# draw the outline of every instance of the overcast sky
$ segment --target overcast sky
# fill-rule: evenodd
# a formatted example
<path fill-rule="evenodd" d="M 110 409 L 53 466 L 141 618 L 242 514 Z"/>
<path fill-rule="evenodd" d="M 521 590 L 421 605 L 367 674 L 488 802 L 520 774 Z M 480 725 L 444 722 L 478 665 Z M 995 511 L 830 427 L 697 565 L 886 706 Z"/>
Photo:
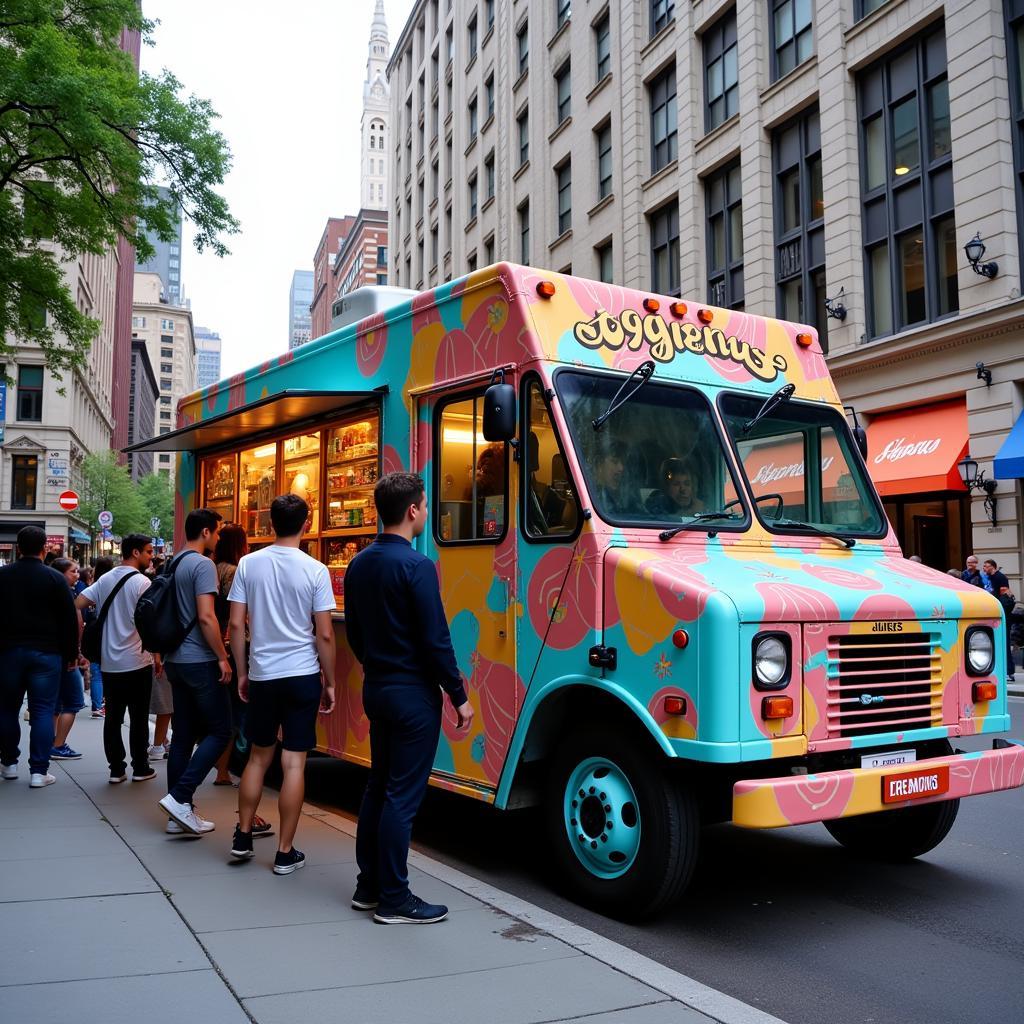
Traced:
<path fill-rule="evenodd" d="M 288 295 L 294 269 L 312 269 L 313 255 L 328 216 L 357 212 L 359 205 L 359 136 L 363 85 L 374 0 L 293 0 L 288 5 L 259 0 L 142 0 L 147 17 L 159 20 L 152 46 L 142 48 L 142 68 L 153 73 L 166 66 L 183 84 L 185 90 L 212 101 L 233 154 L 233 167 L 223 191 L 243 230 L 228 243 L 233 253 L 223 259 L 195 252 L 187 224 L 182 256 L 182 280 L 196 323 L 220 332 L 224 343 L 222 371 L 227 376 L 287 349 Z M 385 0 L 391 46 L 396 42 L 415 0 Z"/>

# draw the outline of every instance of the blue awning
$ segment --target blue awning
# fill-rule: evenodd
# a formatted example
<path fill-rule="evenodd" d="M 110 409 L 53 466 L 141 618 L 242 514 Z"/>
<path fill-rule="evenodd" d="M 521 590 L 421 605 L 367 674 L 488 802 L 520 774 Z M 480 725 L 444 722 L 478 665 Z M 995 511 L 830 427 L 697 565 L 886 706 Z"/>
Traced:
<path fill-rule="evenodd" d="M 995 456 L 993 472 L 996 479 L 1024 479 L 1024 413 L 1017 420 L 1005 441 Z"/>
<path fill-rule="evenodd" d="M 77 543 L 85 544 L 89 543 L 90 539 L 89 535 L 81 531 L 71 527 L 70 532 L 70 538 L 72 542 Z"/>

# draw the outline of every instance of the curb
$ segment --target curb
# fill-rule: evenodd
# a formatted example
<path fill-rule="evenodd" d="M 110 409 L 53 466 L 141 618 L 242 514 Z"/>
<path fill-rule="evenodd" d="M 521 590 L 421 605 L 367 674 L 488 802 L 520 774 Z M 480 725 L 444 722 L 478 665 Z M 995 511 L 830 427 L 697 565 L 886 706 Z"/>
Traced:
<path fill-rule="evenodd" d="M 582 953 L 722 1024 L 786 1024 L 782 1020 L 654 961 L 619 944 L 417 851 L 410 850 L 409 863 L 435 878 L 558 939 Z M 356 823 L 347 817 L 305 805 L 302 813 L 354 838 L 356 834 Z"/>

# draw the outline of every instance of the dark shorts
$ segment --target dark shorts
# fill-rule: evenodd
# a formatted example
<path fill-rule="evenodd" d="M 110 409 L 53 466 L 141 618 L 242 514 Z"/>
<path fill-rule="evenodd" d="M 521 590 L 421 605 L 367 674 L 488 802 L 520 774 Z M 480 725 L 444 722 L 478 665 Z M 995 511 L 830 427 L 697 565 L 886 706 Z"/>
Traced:
<path fill-rule="evenodd" d="M 306 752 L 316 746 L 316 723 L 322 692 L 320 673 L 312 675 L 282 678 L 264 681 L 249 680 L 249 701 L 246 720 L 246 734 L 251 743 L 258 746 L 273 746 L 281 729 L 283 749 L 291 751 Z"/>

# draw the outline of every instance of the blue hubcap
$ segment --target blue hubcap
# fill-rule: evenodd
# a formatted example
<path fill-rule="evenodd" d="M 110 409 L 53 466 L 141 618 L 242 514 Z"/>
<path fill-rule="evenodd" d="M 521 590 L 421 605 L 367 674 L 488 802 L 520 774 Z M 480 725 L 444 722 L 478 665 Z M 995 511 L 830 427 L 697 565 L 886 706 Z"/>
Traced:
<path fill-rule="evenodd" d="M 585 758 L 570 774 L 565 791 L 563 807 L 565 825 L 570 845 L 585 868 L 596 877 L 610 879 L 623 875 L 634 863 L 640 846 L 641 828 L 638 802 L 627 776 L 615 763 L 604 757 Z"/>

